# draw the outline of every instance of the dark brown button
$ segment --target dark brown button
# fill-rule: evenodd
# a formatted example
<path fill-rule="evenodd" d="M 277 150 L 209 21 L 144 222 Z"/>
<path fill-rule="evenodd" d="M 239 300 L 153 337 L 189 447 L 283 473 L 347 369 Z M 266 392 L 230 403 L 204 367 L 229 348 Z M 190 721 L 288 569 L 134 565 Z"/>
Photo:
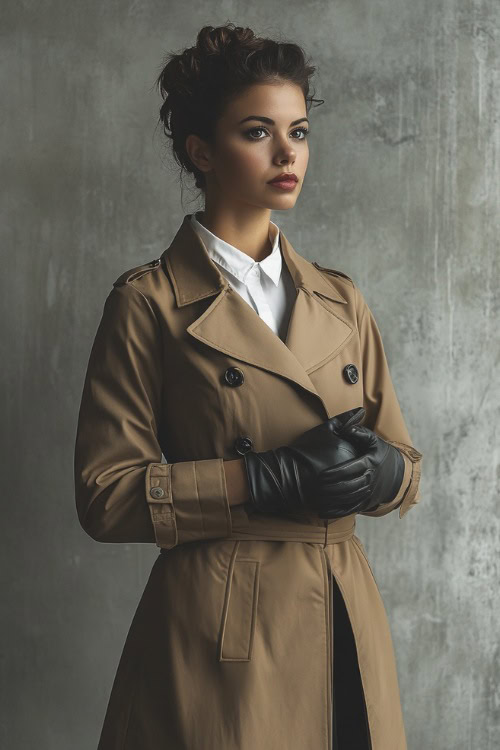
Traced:
<path fill-rule="evenodd" d="M 244 455 L 246 453 L 251 450 L 253 443 L 250 437 L 246 436 L 239 436 L 234 442 L 235 449 L 240 455 Z"/>
<path fill-rule="evenodd" d="M 359 376 L 357 367 L 353 364 L 349 364 L 344 367 L 343 372 L 344 377 L 348 383 L 353 384 L 358 383 Z"/>
<path fill-rule="evenodd" d="M 240 368 L 234 367 L 230 367 L 225 371 L 224 375 L 224 379 L 227 384 L 232 387 L 240 386 L 244 380 L 244 376 L 243 372 Z"/>
<path fill-rule="evenodd" d="M 162 487 L 154 487 L 150 489 L 150 495 L 156 499 L 160 499 L 160 498 L 164 497 L 165 493 Z"/>

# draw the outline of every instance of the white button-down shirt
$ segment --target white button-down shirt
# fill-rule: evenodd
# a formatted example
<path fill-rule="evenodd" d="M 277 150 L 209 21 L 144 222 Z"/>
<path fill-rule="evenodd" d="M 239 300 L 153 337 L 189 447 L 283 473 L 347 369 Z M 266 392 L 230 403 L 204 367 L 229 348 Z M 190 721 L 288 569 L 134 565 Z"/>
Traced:
<path fill-rule="evenodd" d="M 196 217 L 201 215 L 201 211 L 191 215 L 192 226 L 201 238 L 210 256 L 230 284 L 280 338 L 285 340 L 290 315 L 296 296 L 296 288 L 287 266 L 283 261 L 279 240 L 279 227 L 270 220 L 269 238 L 274 243 L 271 253 L 261 261 L 255 261 L 247 254 L 213 234 Z"/>

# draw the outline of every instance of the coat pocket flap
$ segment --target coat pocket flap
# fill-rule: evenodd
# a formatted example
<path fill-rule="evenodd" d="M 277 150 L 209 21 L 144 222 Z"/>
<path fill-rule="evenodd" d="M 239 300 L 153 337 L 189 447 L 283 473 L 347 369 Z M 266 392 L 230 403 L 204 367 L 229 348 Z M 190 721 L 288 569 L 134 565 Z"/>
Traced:
<path fill-rule="evenodd" d="M 252 559 L 236 559 L 237 551 L 240 546 L 237 541 L 229 567 L 223 608 L 221 632 L 218 657 L 219 661 L 249 661 L 251 658 L 257 611 L 259 583 L 260 561 Z"/>

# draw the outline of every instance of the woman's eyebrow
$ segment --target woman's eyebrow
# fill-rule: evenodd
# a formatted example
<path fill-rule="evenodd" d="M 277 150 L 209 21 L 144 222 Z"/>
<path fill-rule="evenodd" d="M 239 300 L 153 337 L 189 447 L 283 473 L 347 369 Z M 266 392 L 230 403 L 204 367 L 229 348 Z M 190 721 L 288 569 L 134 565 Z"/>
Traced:
<path fill-rule="evenodd" d="M 270 118 L 263 116 L 257 116 L 251 115 L 241 120 L 239 123 L 240 124 L 249 120 L 257 120 L 273 125 L 275 124 L 275 121 Z M 308 117 L 303 117 L 290 123 L 290 125 L 295 125 L 301 122 L 305 121 L 309 123 Z"/>

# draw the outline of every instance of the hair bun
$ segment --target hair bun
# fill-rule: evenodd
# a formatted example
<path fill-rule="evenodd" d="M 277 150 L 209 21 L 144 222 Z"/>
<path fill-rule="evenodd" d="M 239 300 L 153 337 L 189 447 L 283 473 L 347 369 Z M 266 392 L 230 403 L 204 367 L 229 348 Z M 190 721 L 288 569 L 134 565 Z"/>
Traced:
<path fill-rule="evenodd" d="M 244 45 L 257 38 L 252 29 L 228 24 L 226 26 L 214 27 L 209 25 L 204 27 L 199 31 L 197 39 L 197 48 L 201 51 L 207 54 L 213 54 L 219 52 L 223 52 L 225 48 L 233 47 L 236 45 Z"/>

